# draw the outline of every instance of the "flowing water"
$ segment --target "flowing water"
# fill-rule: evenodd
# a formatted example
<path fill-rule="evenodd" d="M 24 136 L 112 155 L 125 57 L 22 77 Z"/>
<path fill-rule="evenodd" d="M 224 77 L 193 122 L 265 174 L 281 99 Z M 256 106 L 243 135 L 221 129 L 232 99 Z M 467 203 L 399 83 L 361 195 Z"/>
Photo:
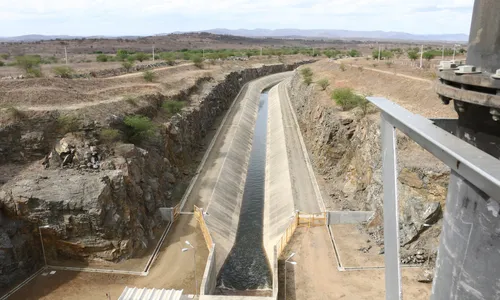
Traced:
<path fill-rule="evenodd" d="M 266 90 L 260 95 L 259 109 L 255 129 L 246 182 L 243 197 L 238 230 L 235 243 L 219 274 L 218 286 L 222 289 L 237 290 L 263 290 L 271 288 L 272 274 L 263 246 L 263 219 L 266 154 L 267 120 L 268 110 L 268 91 Z"/>

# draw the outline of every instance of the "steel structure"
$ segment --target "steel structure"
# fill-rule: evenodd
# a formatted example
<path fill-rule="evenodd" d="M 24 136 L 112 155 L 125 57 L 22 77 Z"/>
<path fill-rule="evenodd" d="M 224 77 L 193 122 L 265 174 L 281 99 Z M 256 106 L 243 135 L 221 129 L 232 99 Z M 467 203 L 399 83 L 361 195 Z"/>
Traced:
<path fill-rule="evenodd" d="M 400 130 L 447 165 L 452 171 L 448 193 L 444 223 L 438 257 L 437 268 L 431 299 L 499 299 L 500 291 L 497 284 L 500 267 L 500 239 L 498 239 L 499 230 L 494 227 L 500 225 L 500 207 L 498 201 L 500 194 L 500 160 L 438 127 L 430 120 L 410 112 L 384 98 L 367 98 L 381 110 L 381 122 L 383 169 L 384 209 L 384 229 L 386 280 L 386 300 L 402 299 L 399 251 L 399 234 L 396 150 L 395 128 Z"/>

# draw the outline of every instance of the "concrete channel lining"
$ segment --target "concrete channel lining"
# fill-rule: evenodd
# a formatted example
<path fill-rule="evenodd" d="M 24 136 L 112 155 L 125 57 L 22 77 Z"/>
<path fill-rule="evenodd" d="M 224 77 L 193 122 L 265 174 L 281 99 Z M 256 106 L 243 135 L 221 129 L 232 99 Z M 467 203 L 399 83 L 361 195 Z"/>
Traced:
<path fill-rule="evenodd" d="M 346 224 L 358 224 L 369 221 L 374 215 L 374 211 L 329 211 L 327 215 L 327 225 Z"/>
<path fill-rule="evenodd" d="M 289 225 L 290 219 L 294 214 L 294 202 L 288 157 L 286 143 L 281 105 L 279 97 L 278 87 L 276 86 L 270 90 L 268 99 L 267 142 L 266 156 L 265 197 L 263 227 L 264 246 L 268 259 L 272 259 L 274 255 L 274 247 L 281 237 Z M 275 264 L 271 262 L 272 270 Z"/>
<path fill-rule="evenodd" d="M 233 119 L 228 119 L 222 126 L 230 124 L 237 127 L 227 152 L 206 210 L 207 214 L 205 220 L 217 247 L 215 263 L 217 273 L 219 272 L 235 242 L 239 221 L 239 217 L 243 195 L 251 149 L 252 149 L 253 136 L 258 110 L 261 92 L 265 89 L 291 76 L 293 72 L 286 72 L 263 77 L 249 83 L 248 90 L 237 109 L 242 110 L 237 113 Z"/>

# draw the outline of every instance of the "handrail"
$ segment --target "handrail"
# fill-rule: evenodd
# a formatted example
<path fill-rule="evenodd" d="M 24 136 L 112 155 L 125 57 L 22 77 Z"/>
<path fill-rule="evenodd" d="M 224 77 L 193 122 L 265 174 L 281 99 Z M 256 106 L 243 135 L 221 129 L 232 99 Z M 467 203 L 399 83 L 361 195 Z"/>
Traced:
<path fill-rule="evenodd" d="M 468 143 L 434 125 L 432 121 L 421 116 L 410 112 L 398 105 L 384 98 L 374 97 L 366 98 L 381 110 L 381 143 L 383 166 L 383 198 L 384 224 L 385 266 L 386 300 L 397 300 L 402 299 L 400 262 L 399 257 L 399 221 L 397 179 L 396 134 L 395 129 L 399 129 L 414 141 L 435 156 L 454 171 L 488 195 L 500 195 L 500 161 L 494 157 L 482 151 Z"/>

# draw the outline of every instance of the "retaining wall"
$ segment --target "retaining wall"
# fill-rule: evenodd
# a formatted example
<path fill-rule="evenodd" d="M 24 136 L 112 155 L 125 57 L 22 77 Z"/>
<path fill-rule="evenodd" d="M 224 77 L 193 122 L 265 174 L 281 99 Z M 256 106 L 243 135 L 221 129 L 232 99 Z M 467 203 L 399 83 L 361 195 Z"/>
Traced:
<path fill-rule="evenodd" d="M 329 211 L 327 221 L 328 225 L 343 224 L 357 224 L 369 221 L 373 217 L 374 213 L 373 211 Z"/>

